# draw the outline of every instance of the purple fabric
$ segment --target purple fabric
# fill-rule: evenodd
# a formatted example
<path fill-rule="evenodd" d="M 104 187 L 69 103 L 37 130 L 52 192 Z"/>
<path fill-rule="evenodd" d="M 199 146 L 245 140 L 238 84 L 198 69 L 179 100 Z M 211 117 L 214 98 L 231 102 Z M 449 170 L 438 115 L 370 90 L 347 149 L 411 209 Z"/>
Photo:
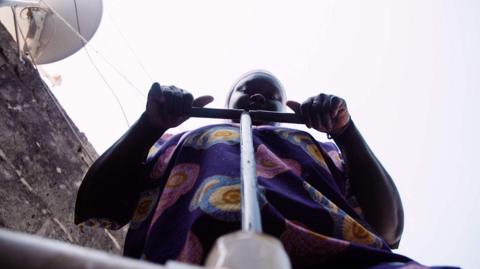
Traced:
<path fill-rule="evenodd" d="M 367 268 L 373 266 L 385 266 L 376 268 L 427 268 L 407 266 L 421 266 L 406 257 L 392 253 L 387 244 L 374 233 L 362 216 L 361 209 L 350 191 L 339 151 L 333 143 L 319 143 L 306 132 L 291 129 L 267 126 L 253 127 L 253 131 L 263 228 L 264 232 L 280 239 L 289 255 L 294 268 L 343 268 Z M 150 152 L 147 164 L 149 173 L 146 180 L 151 182 L 152 187 L 141 194 L 138 205 L 130 224 L 130 228 L 125 244 L 125 255 L 160 263 L 173 260 L 202 264 L 217 238 L 224 234 L 240 229 L 240 155 L 238 126 L 230 123 L 203 127 L 196 130 L 176 135 L 166 139 L 159 139 Z"/>

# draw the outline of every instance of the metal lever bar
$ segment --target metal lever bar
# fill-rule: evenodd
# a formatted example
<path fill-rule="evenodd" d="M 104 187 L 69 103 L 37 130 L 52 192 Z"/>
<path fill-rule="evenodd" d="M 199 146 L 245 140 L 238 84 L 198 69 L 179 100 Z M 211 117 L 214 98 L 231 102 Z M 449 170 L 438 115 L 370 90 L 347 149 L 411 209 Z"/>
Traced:
<path fill-rule="evenodd" d="M 297 114 L 293 113 L 285 113 L 268 111 L 260 110 L 250 110 L 249 113 L 251 117 L 252 121 L 259 120 L 269 122 L 289 123 L 296 124 L 304 124 L 304 121 Z M 191 117 L 210 118 L 227 119 L 238 120 L 242 113 L 246 110 L 236 109 L 226 109 L 208 108 L 204 108 L 192 107 Z"/>

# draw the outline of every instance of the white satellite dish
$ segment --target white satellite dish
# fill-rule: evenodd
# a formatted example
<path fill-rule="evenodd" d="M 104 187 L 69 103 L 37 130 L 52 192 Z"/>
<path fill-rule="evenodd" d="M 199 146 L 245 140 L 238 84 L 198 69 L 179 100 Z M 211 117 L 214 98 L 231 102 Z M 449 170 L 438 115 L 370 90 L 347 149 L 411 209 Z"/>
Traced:
<path fill-rule="evenodd" d="M 17 19 L 17 25 L 19 32 L 18 42 L 24 53 L 30 53 L 34 60 L 38 64 L 46 64 L 61 60 L 71 55 L 79 50 L 92 38 L 99 26 L 102 17 L 103 9 L 102 0 L 42 0 L 36 1 L 32 0 L 14 1 L 4 1 L 0 0 L 0 20 L 6 27 L 11 34 L 15 36 L 15 27 L 14 18 L 11 7 L 13 6 Z M 79 37 L 76 30 L 83 38 Z"/>

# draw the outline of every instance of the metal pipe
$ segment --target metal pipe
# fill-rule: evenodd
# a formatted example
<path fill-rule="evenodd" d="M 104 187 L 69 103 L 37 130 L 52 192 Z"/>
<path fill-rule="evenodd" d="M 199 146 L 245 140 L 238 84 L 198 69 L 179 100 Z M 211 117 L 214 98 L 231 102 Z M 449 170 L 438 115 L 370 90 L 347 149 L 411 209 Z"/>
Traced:
<path fill-rule="evenodd" d="M 259 110 L 250 110 L 249 112 L 252 120 L 256 120 L 270 122 L 288 123 L 299 124 L 304 124 L 304 122 L 299 115 L 292 113 L 285 113 L 269 111 Z M 193 107 L 191 113 L 191 117 L 212 118 L 225 119 L 238 120 L 244 110 L 238 109 L 227 109 L 207 108 L 203 108 Z"/>
<path fill-rule="evenodd" d="M 73 245 L 63 242 L 43 238 L 36 236 L 0 229 L 0 268 L 5 269 L 62 269 L 66 268 L 87 269 L 152 269 L 171 268 L 151 263 L 118 256 L 95 250 Z"/>
<path fill-rule="evenodd" d="M 0 7 L 5 6 L 24 6 L 28 7 L 37 6 L 39 5 L 40 0 L 0 0 Z"/>
<path fill-rule="evenodd" d="M 254 151 L 252 133 L 252 121 L 248 112 L 244 111 L 241 115 L 240 122 L 240 131 L 241 135 L 240 139 L 241 153 L 241 199 L 242 221 L 242 229 L 245 231 L 251 231 L 261 233 L 262 230 L 260 210 L 258 198 L 256 166 Z"/>
<path fill-rule="evenodd" d="M 22 56 L 22 51 L 20 43 L 19 34 L 19 26 L 17 17 L 16 8 L 15 6 L 11 6 L 11 11 L 12 9 L 14 23 L 15 31 L 16 43 L 17 41 L 18 55 L 19 60 L 23 65 L 24 63 Z"/>

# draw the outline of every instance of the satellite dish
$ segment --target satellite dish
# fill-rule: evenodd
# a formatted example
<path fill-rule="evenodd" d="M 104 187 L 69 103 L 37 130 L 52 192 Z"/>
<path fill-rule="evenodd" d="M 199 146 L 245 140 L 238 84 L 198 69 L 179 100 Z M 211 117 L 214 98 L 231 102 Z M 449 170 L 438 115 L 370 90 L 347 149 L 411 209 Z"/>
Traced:
<path fill-rule="evenodd" d="M 11 5 L 16 14 L 17 24 L 19 31 L 18 42 L 24 53 L 30 53 L 34 60 L 38 64 L 46 64 L 61 60 L 73 54 L 79 50 L 92 38 L 99 26 L 101 20 L 103 9 L 102 0 L 75 0 L 67 1 L 63 0 L 17 1 L 0 1 L 0 20 L 6 27 L 11 34 L 15 37 L 15 25 Z M 83 39 L 76 34 L 74 30 L 81 34 Z M 73 28 L 74 29 L 70 29 L 67 23 Z"/>

